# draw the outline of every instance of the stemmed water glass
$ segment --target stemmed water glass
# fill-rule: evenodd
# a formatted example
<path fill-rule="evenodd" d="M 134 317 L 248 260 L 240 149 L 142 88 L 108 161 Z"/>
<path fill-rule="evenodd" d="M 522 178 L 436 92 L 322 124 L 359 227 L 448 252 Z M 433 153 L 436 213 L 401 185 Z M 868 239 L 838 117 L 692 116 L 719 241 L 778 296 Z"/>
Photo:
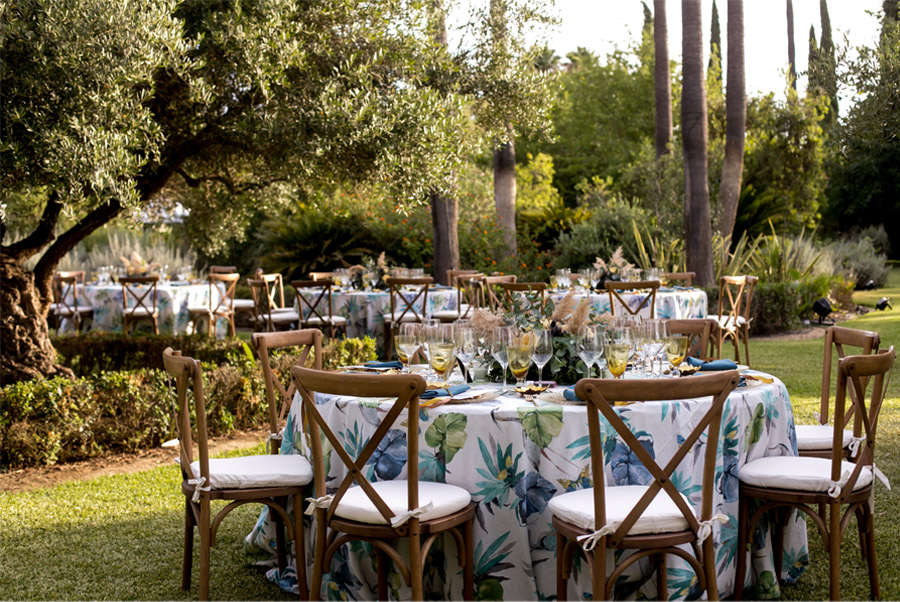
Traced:
<path fill-rule="evenodd" d="M 442 323 L 439 319 L 430 318 L 423 320 L 420 332 L 420 337 L 421 351 L 426 361 L 428 368 L 428 377 L 432 375 L 431 368 L 431 359 L 430 344 Z"/>
<path fill-rule="evenodd" d="M 666 324 L 663 320 L 657 319 L 645 320 L 646 328 L 646 340 L 645 338 L 646 352 L 650 359 L 650 377 L 654 376 L 654 360 L 659 359 L 659 374 L 661 377 L 662 367 L 662 361 L 660 357 L 661 352 L 665 349 L 665 335 Z"/>
<path fill-rule="evenodd" d="M 603 349 L 603 344 L 600 338 L 601 332 L 596 326 L 582 326 L 578 331 L 576 346 L 577 353 L 587 367 L 587 377 L 591 378 L 592 366 L 597 360 Z"/>
<path fill-rule="evenodd" d="M 507 348 L 510 338 L 512 332 L 509 327 L 496 327 L 492 334 L 490 348 L 491 354 L 494 360 L 501 365 L 502 371 L 502 391 L 507 392 L 506 381 L 506 369 L 509 363 Z"/>
<path fill-rule="evenodd" d="M 667 321 L 664 326 L 665 340 L 665 350 L 667 358 L 672 367 L 672 376 L 680 376 L 679 366 L 684 360 L 687 353 L 690 341 L 688 337 L 682 334 L 673 333 L 670 328 Z"/>
<path fill-rule="evenodd" d="M 534 339 L 534 346 L 532 355 L 532 359 L 539 369 L 539 378 L 538 385 L 540 386 L 543 381 L 543 369 L 552 357 L 553 351 L 553 344 L 552 335 L 550 331 L 544 328 L 533 331 Z"/>
<path fill-rule="evenodd" d="M 400 360 L 407 364 L 406 372 L 411 374 L 411 362 L 422 341 L 422 324 L 418 323 L 402 323 L 397 338 L 397 353 Z"/>
<path fill-rule="evenodd" d="M 457 324 L 456 333 L 456 341 L 457 357 L 461 362 L 464 372 L 464 380 L 468 383 L 469 365 L 475 357 L 477 350 L 477 344 L 475 332 L 470 325 L 461 325 Z"/>

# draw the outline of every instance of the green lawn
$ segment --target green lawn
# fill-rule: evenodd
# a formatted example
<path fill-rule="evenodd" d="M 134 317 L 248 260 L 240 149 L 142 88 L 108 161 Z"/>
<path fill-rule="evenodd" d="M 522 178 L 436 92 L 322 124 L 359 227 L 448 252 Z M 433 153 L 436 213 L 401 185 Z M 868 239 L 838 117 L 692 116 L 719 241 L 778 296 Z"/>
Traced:
<path fill-rule="evenodd" d="M 179 472 L 174 464 L 136 474 L 106 477 L 20 494 L 0 493 L 0 599 L 118 599 L 196 599 L 196 573 L 191 593 L 180 590 L 183 499 L 179 492 Z M 260 571 L 246 565 L 242 547 L 243 536 L 251 529 L 259 509 L 247 505 L 233 512 L 222 524 L 212 553 L 211 596 L 215 599 L 292 599 L 265 580 Z M 750 344 L 753 367 L 779 376 L 787 384 L 798 422 L 812 422 L 812 412 L 818 410 L 823 340 L 793 341 L 756 340 Z M 880 483 L 876 485 L 876 537 L 883 599 L 900 599 L 900 541 L 894 517 L 900 516 L 900 492 L 888 492 Z M 896 460 L 900 446 L 900 378 L 893 380 L 880 418 L 876 462 L 894 484 L 900 486 L 900 464 Z M 826 562 L 818 535 L 810 530 L 811 564 L 797 585 L 783 587 L 783 599 L 798 600 L 823 599 L 828 595 Z M 843 599 L 868 599 L 869 593 L 866 566 L 860 559 L 855 525 L 851 523 L 843 545 L 841 580 Z M 873 312 L 848 322 L 848 326 L 879 331 L 884 345 L 900 344 L 900 308 L 895 312 Z M 884 295 L 900 300 L 900 269 L 894 269 L 886 289 L 860 295 L 862 302 L 872 303 Z"/>

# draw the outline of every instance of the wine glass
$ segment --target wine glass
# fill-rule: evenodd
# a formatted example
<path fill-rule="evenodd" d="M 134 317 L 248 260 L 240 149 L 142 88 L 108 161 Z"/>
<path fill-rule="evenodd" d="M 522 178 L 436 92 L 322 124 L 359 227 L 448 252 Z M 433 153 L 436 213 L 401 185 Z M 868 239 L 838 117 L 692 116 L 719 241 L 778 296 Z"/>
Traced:
<path fill-rule="evenodd" d="M 605 346 L 605 353 L 607 361 L 607 365 L 614 378 L 618 379 L 622 377 L 626 369 L 629 356 L 631 352 L 631 344 L 620 339 L 610 336 Z"/>
<path fill-rule="evenodd" d="M 539 369 L 539 378 L 538 385 L 540 386 L 543 381 L 543 369 L 552 357 L 553 351 L 553 341 L 551 332 L 546 329 L 539 329 L 533 332 L 534 338 L 534 347 L 532 355 L 532 359 Z"/>
<path fill-rule="evenodd" d="M 591 291 L 595 291 L 600 281 L 600 271 L 595 269 L 591 271 L 590 279 L 591 285 Z"/>
<path fill-rule="evenodd" d="M 421 342 L 421 332 L 422 325 L 418 323 L 402 323 L 397 338 L 397 353 L 400 360 L 407 364 L 407 373 L 411 373 L 411 362 Z"/>
<path fill-rule="evenodd" d="M 507 353 L 509 368 L 516 380 L 516 387 L 520 388 L 524 385 L 528 371 L 531 365 L 532 358 L 534 335 L 530 332 L 512 331 L 508 339 L 507 348 Z"/>
<path fill-rule="evenodd" d="M 455 336 L 455 326 L 452 324 L 442 324 L 432 330 L 429 346 L 429 360 L 432 368 L 440 379 L 445 382 L 449 379 L 449 376 L 452 371 L 455 360 L 456 345 Z"/>
<path fill-rule="evenodd" d="M 650 372 L 652 377 L 655 373 L 653 368 L 654 360 L 659 359 L 659 374 L 661 377 L 662 367 L 662 359 L 659 357 L 665 348 L 666 324 L 663 320 L 657 319 L 646 320 L 646 352 L 649 356 L 651 364 Z"/>
<path fill-rule="evenodd" d="M 457 356 L 461 363 L 464 371 L 464 380 L 468 383 L 469 365 L 475 357 L 477 349 L 477 343 L 474 330 L 469 325 L 461 325 L 457 324 L 456 335 L 456 342 Z"/>
<path fill-rule="evenodd" d="M 490 350 L 493 358 L 497 363 L 501 365 L 502 371 L 502 391 L 507 392 L 506 381 L 506 369 L 509 363 L 507 348 L 511 332 L 509 327 L 496 327 L 492 333 Z"/>
<path fill-rule="evenodd" d="M 633 324 L 630 328 L 631 342 L 633 344 L 634 364 L 633 371 L 643 377 L 644 371 L 644 363 L 647 353 L 646 343 L 648 338 L 648 329 L 646 323 L 641 322 Z"/>
<path fill-rule="evenodd" d="M 431 375 L 430 350 L 430 344 L 434 335 L 437 333 L 439 328 L 442 324 L 439 319 L 430 318 L 423 320 L 419 336 L 419 340 L 421 347 L 421 351 L 427 363 L 429 371 L 429 376 Z"/>
<path fill-rule="evenodd" d="M 602 349 L 602 344 L 599 339 L 600 333 L 598 329 L 594 326 L 584 326 L 579 329 L 577 336 L 576 347 L 578 355 L 586 365 L 588 370 L 587 377 L 591 378 L 592 367 Z"/>
<path fill-rule="evenodd" d="M 689 339 L 686 336 L 678 334 L 673 335 L 669 334 L 665 340 L 665 349 L 668 360 L 672 366 L 674 376 L 680 375 L 679 366 L 683 361 L 687 352 Z"/>

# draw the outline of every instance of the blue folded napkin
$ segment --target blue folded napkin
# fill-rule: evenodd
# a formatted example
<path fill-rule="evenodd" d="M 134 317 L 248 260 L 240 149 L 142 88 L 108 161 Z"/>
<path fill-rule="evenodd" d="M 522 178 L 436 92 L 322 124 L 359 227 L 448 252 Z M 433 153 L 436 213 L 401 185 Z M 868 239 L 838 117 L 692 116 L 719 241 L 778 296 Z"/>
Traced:
<path fill-rule="evenodd" d="M 687 287 L 675 285 L 674 288 L 676 291 L 679 290 L 693 290 L 694 287 Z"/>
<path fill-rule="evenodd" d="M 574 385 L 564 389 L 563 394 L 565 399 L 569 401 L 584 401 L 576 396 L 574 389 Z"/>
<path fill-rule="evenodd" d="M 698 358 L 688 357 L 687 360 L 688 364 L 693 367 L 699 367 L 701 371 L 721 371 L 737 369 L 737 364 L 733 361 L 729 359 L 719 359 L 706 362 Z"/>
<path fill-rule="evenodd" d="M 403 364 L 399 361 L 370 361 L 364 364 L 366 367 L 373 368 L 400 369 L 403 369 Z"/>
<path fill-rule="evenodd" d="M 426 391 L 420 395 L 420 400 L 427 400 L 450 395 L 457 395 L 470 389 L 470 386 L 465 384 L 459 384 L 445 388 Z"/>
<path fill-rule="evenodd" d="M 443 290 L 452 289 L 453 287 L 447 285 L 437 284 L 433 284 L 431 289 L 438 290 Z"/>

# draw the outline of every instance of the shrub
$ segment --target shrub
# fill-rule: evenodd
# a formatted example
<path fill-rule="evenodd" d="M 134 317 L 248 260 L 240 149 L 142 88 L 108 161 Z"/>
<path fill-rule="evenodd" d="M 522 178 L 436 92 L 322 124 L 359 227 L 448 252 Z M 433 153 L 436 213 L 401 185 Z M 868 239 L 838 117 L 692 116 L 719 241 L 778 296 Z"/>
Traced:
<path fill-rule="evenodd" d="M 854 282 L 858 286 L 873 280 L 876 287 L 883 287 L 890 271 L 884 256 L 877 253 L 872 240 L 866 237 L 861 237 L 855 240 L 843 240 L 832 243 L 829 248 L 833 258 L 835 271 L 842 274 L 848 280 Z"/>
<path fill-rule="evenodd" d="M 635 227 L 639 228 L 643 231 L 647 230 L 648 219 L 645 212 L 639 208 L 622 201 L 614 201 L 595 207 L 591 218 L 574 226 L 570 232 L 561 234 L 557 242 L 558 255 L 554 263 L 555 267 L 576 270 L 592 265 L 597 257 L 610 257 L 619 246 L 623 247 L 626 257 L 633 259 L 637 256 L 637 248 L 635 238 Z"/>

